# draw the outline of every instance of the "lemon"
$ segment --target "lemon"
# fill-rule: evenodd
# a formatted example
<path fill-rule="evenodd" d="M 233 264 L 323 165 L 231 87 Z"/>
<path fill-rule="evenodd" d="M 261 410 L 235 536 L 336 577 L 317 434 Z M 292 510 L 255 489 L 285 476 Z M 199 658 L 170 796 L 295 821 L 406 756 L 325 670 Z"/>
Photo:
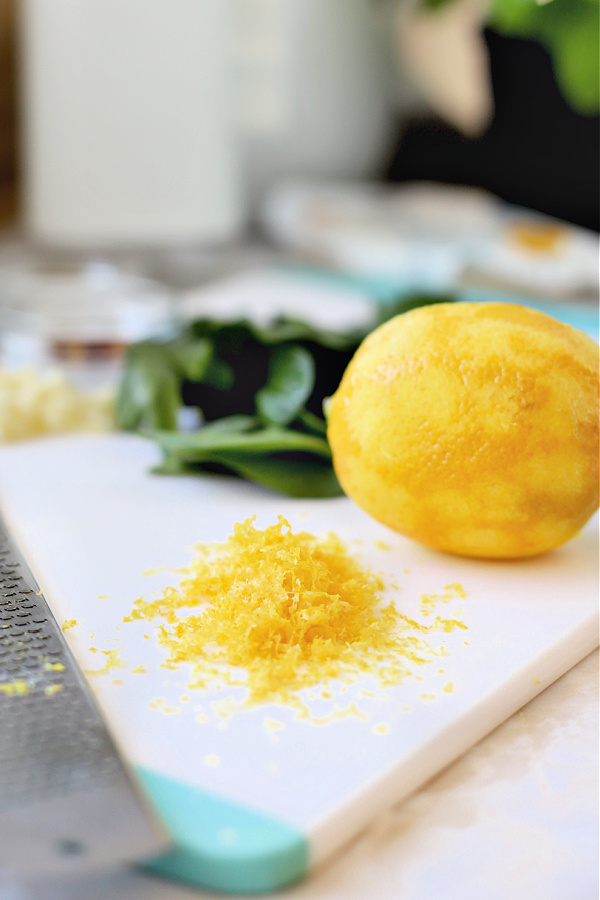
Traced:
<path fill-rule="evenodd" d="M 422 307 L 394 318 L 370 334 L 359 347 L 329 405 L 328 432 L 335 471 L 346 494 L 375 519 L 406 536 L 431 547 L 467 557 L 514 558 L 537 555 L 563 544 L 578 532 L 598 507 L 598 346 L 587 335 L 540 312 L 516 304 L 460 302 Z"/>

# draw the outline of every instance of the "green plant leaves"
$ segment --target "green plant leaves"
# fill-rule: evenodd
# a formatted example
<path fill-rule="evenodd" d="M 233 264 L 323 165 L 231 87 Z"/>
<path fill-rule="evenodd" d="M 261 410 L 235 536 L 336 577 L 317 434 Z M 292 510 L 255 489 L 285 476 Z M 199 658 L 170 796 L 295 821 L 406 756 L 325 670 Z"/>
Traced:
<path fill-rule="evenodd" d="M 315 381 L 315 363 L 310 353 L 299 345 L 285 345 L 273 351 L 270 361 L 269 378 L 265 387 L 258 391 L 255 398 L 257 412 L 265 422 L 277 425 L 287 425 L 298 416 L 312 392 Z"/>
<path fill-rule="evenodd" d="M 576 111 L 584 115 L 597 115 L 600 107 L 599 44 L 599 0 L 493 0 L 487 24 L 495 30 L 508 36 L 528 38 L 537 41 L 546 47 L 551 56 L 556 82 L 568 104 Z M 457 0 L 421 0 L 423 8 L 432 12 Z"/>
<path fill-rule="evenodd" d="M 172 476 L 220 472 L 247 479 L 293 497 L 337 497 L 342 491 L 333 469 L 322 409 L 323 399 L 335 391 L 343 369 L 370 329 L 348 332 L 331 332 L 294 319 L 283 318 L 267 326 L 256 326 L 245 320 L 224 323 L 200 319 L 191 323 L 174 339 L 167 341 L 145 341 L 132 346 L 127 354 L 117 400 L 118 426 L 124 430 L 139 431 L 157 442 L 163 453 L 163 462 L 152 471 Z M 403 298 L 396 304 L 383 308 L 377 324 L 414 307 L 454 299 L 446 296 L 421 295 Z M 201 409 L 205 422 L 193 432 L 178 429 L 179 413 L 185 405 Z"/>
<path fill-rule="evenodd" d="M 126 356 L 124 372 L 117 398 L 116 412 L 118 427 L 123 430 L 164 429 L 175 429 L 177 422 L 177 413 L 181 403 L 181 377 L 176 365 L 160 344 L 145 342 L 132 346 Z"/>
<path fill-rule="evenodd" d="M 600 105 L 599 76 L 599 0 L 547 0 L 543 3 L 536 0 L 495 0 L 491 11 L 490 26 L 501 33 L 533 39 L 545 46 L 551 56 L 556 82 L 566 100 L 573 109 L 584 115 L 597 115 Z"/>

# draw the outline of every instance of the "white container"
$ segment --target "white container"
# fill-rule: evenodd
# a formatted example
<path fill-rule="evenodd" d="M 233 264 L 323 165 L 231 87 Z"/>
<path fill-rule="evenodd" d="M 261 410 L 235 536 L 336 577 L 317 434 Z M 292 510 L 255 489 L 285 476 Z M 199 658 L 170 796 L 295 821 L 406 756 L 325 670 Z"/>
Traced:
<path fill-rule="evenodd" d="M 22 0 L 22 104 L 25 195 L 24 210 L 26 228 L 33 239 L 59 246 L 109 246 L 124 242 L 136 245 L 193 241 L 216 241 L 232 237 L 244 222 L 231 100 L 231 0 Z"/>

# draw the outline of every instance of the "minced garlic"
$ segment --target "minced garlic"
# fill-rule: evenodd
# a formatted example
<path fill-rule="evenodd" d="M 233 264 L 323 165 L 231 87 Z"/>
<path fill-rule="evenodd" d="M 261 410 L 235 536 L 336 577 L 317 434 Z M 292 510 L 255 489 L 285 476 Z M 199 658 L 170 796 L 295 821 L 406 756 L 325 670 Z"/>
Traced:
<path fill-rule="evenodd" d="M 430 651 L 421 633 L 445 627 L 448 622 L 437 619 L 431 626 L 420 625 L 400 615 L 392 602 L 383 605 L 384 579 L 364 568 L 334 533 L 319 538 L 303 531 L 295 534 L 284 517 L 262 531 L 254 526 L 254 517 L 236 525 L 225 543 L 198 544 L 178 587 L 168 587 L 159 599 L 147 601 L 139 597 L 126 621 L 160 617 L 166 622 L 158 628 L 159 642 L 168 652 L 167 665 L 194 664 L 189 688 L 243 684 L 247 690 L 246 705 L 262 702 L 293 703 L 293 693 L 330 678 L 351 682 L 368 673 L 384 685 L 396 684 L 417 665 L 427 662 Z"/>

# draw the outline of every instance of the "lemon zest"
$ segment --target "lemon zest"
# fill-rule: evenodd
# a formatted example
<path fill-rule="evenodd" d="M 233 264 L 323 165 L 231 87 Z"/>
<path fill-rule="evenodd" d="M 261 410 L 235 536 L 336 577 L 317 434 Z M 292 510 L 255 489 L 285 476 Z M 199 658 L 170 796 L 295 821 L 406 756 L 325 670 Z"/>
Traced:
<path fill-rule="evenodd" d="M 450 631 L 465 624 L 437 617 L 427 626 L 399 613 L 392 602 L 384 603 L 384 580 L 351 555 L 339 537 L 332 533 L 317 537 L 304 531 L 293 533 L 290 523 L 281 515 L 276 523 L 261 531 L 254 526 L 256 516 L 235 524 L 225 543 L 198 544 L 177 588 L 169 585 L 157 599 L 138 598 L 128 619 L 163 620 L 157 629 L 158 643 L 169 652 L 161 667 L 174 668 L 186 663 L 192 666 L 188 689 L 246 687 L 246 699 L 239 702 L 230 696 L 211 704 L 218 718 L 228 718 L 236 708 L 267 702 L 287 704 L 296 710 L 297 718 L 312 718 L 304 700 L 297 693 L 332 678 L 342 683 L 340 691 L 368 673 L 383 686 L 395 685 L 443 652 L 428 645 L 425 637 L 433 631 Z M 352 715 L 363 715 L 350 704 Z"/>

